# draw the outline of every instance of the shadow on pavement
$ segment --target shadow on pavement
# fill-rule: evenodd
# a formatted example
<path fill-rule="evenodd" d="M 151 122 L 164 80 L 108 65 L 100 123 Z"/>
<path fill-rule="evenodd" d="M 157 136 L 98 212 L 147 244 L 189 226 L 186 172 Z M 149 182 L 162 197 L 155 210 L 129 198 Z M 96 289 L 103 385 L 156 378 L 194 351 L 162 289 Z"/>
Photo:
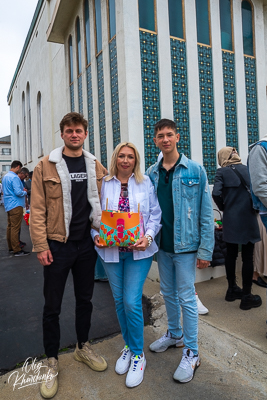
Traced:
<path fill-rule="evenodd" d="M 17 363 L 23 362 L 29 357 L 38 357 L 44 353 L 42 341 L 42 330 L 43 286 L 42 266 L 38 262 L 35 252 L 29 256 L 16 258 L 8 254 L 6 239 L 6 229 L 7 219 L 4 207 L 0 205 L 0 326 L 0 372 L 14 368 Z M 92 324 L 90 332 L 90 339 L 99 339 L 121 331 L 117 320 L 112 294 L 108 282 L 96 282 L 94 291 Z M 72 277 L 70 272 L 66 285 L 62 306 L 60 323 L 61 327 L 61 349 L 76 344 L 75 321 L 75 304 Z M 31 251 L 31 243 L 28 228 L 23 219 L 21 233 L 21 240 L 27 243 L 25 250 Z"/>

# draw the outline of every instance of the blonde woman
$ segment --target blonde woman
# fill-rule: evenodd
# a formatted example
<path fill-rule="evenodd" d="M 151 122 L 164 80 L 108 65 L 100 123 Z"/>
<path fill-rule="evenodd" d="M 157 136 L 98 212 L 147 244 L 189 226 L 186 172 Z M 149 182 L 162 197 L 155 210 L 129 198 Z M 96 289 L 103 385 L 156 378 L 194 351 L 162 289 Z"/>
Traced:
<path fill-rule="evenodd" d="M 107 274 L 113 294 L 117 314 L 125 344 L 121 355 L 116 363 L 115 370 L 119 375 L 128 372 L 126 379 L 126 387 L 133 387 L 142 383 L 146 362 L 143 347 L 143 327 L 142 296 L 143 286 L 152 262 L 152 256 L 159 250 L 154 239 L 160 229 L 161 211 L 155 192 L 149 178 L 143 175 L 140 170 L 140 156 L 135 146 L 131 143 L 124 142 L 119 144 L 115 149 L 112 156 L 110 168 L 110 175 L 104 178 L 101 191 L 101 200 L 102 210 L 106 210 L 106 202 L 108 198 L 108 209 L 129 212 L 138 212 L 138 203 L 144 219 L 144 236 L 135 243 L 127 248 L 121 247 L 103 247 L 99 242 L 99 233 L 92 229 L 92 234 L 96 248 Z"/>

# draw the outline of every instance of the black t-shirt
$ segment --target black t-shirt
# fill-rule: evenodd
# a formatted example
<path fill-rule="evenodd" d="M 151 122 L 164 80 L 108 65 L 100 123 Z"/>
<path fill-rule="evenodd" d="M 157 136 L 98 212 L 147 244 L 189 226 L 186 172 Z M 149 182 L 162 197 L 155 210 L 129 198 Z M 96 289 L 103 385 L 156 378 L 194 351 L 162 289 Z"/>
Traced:
<path fill-rule="evenodd" d="M 67 165 L 70 174 L 71 186 L 72 212 L 72 219 L 71 219 L 69 236 L 68 240 L 81 240 L 90 235 L 91 224 L 89 218 L 91 210 L 91 206 L 88 201 L 87 192 L 88 177 L 87 176 L 85 161 L 83 155 L 79 157 L 69 157 L 63 154 L 63 157 Z"/>

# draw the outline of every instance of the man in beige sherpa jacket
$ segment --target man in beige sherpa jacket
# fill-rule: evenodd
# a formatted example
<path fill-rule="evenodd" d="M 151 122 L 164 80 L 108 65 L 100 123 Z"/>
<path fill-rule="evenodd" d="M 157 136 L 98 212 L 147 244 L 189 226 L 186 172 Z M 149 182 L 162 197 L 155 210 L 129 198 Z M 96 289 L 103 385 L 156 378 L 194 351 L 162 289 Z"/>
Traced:
<path fill-rule="evenodd" d="M 33 244 L 33 251 L 37 252 L 37 257 L 44 269 L 44 292 L 45 302 L 43 314 L 43 340 L 47 359 L 44 364 L 50 377 L 41 384 L 41 395 L 45 398 L 52 398 L 58 390 L 58 352 L 60 344 L 60 333 L 59 318 L 62 300 L 66 281 L 70 270 L 72 270 L 76 301 L 76 325 L 77 343 L 74 358 L 85 363 L 94 370 L 101 371 L 107 369 L 107 364 L 103 357 L 95 354 L 88 341 L 92 309 L 92 299 L 94 283 L 94 270 L 96 259 L 96 254 L 90 233 L 92 225 L 96 229 L 100 227 L 101 213 L 99 195 L 102 179 L 108 171 L 99 163 L 93 155 L 83 149 L 83 145 L 87 135 L 87 122 L 80 114 L 73 112 L 64 116 L 60 124 L 61 137 L 64 142 L 63 146 L 55 149 L 40 161 L 34 170 L 32 182 L 30 231 Z"/>

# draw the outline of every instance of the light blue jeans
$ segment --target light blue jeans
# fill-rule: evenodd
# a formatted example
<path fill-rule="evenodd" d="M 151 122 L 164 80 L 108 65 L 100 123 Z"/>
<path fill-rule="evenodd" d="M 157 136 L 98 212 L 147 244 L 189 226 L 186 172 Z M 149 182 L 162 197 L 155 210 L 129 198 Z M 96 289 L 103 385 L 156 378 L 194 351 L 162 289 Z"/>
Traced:
<path fill-rule="evenodd" d="M 144 336 L 143 334 L 144 326 L 142 306 L 142 295 L 144 283 L 152 263 L 152 257 L 146 258 L 139 260 L 133 260 L 133 252 L 125 253 L 121 252 L 119 256 L 119 263 L 108 263 L 101 260 L 107 274 L 114 298 L 117 315 L 121 329 L 122 335 L 126 345 L 128 345 L 133 354 L 138 355 L 142 354 L 143 350 Z"/>
<path fill-rule="evenodd" d="M 185 348 L 189 348 L 195 355 L 198 354 L 198 345 L 197 341 L 198 335 L 198 312 L 194 286 L 196 273 L 196 253 L 181 253 L 177 254 L 164 252 L 163 250 L 159 250 L 157 257 L 158 257 L 158 264 L 160 279 L 160 286 L 165 302 L 168 320 L 168 331 L 176 338 L 180 338 L 184 333 L 184 342 Z M 183 330 L 181 326 L 180 317 L 181 312 L 180 305 L 183 313 Z"/>

